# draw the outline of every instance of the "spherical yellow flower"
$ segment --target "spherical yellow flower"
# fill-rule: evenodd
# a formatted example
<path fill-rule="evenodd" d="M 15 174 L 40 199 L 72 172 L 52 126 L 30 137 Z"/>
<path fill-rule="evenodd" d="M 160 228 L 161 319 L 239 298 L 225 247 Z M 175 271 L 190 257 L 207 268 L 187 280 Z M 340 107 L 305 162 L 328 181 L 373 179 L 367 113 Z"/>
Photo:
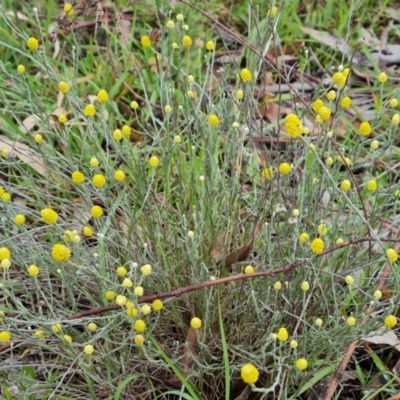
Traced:
<path fill-rule="evenodd" d="M 185 35 L 184 37 L 183 35 L 182 41 L 182 45 L 187 48 L 190 48 L 191 47 L 193 42 L 192 41 L 191 37 L 187 35 Z"/>
<path fill-rule="evenodd" d="M 6 247 L 1 247 L 0 250 L 0 260 L 9 259 L 11 258 L 11 254 L 10 250 Z"/>
<path fill-rule="evenodd" d="M 296 349 L 298 346 L 298 342 L 295 340 L 291 340 L 290 343 L 290 347 L 294 349 Z"/>
<path fill-rule="evenodd" d="M 83 173 L 77 170 L 71 174 L 71 177 L 74 183 L 79 184 L 83 183 L 85 179 L 85 177 Z"/>
<path fill-rule="evenodd" d="M 88 355 L 90 355 L 94 352 L 94 348 L 93 345 L 87 344 L 89 345 L 85 345 L 84 348 L 84 353 Z"/>
<path fill-rule="evenodd" d="M 353 317 L 351 316 L 347 318 L 346 323 L 350 326 L 354 326 L 356 323 L 356 319 Z"/>
<path fill-rule="evenodd" d="M 62 330 L 62 326 L 59 322 L 58 324 L 52 325 L 51 328 L 53 332 L 54 333 L 56 334 L 61 332 Z"/>
<path fill-rule="evenodd" d="M 371 149 L 375 150 L 379 148 L 379 142 L 377 140 L 373 140 L 370 145 Z"/>
<path fill-rule="evenodd" d="M 340 102 L 342 108 L 349 108 L 351 105 L 351 101 L 350 97 L 346 96 L 341 100 L 341 104 Z"/>
<path fill-rule="evenodd" d="M 280 281 L 278 281 L 274 283 L 273 288 L 276 290 L 280 290 L 282 287 L 282 285 Z"/>
<path fill-rule="evenodd" d="M 138 314 L 138 309 L 134 307 L 132 302 L 130 302 L 128 301 L 126 305 L 125 305 L 127 309 L 126 310 L 126 315 L 129 317 L 136 317 Z M 132 304 L 132 307 L 128 307 L 128 303 L 131 304 Z"/>
<path fill-rule="evenodd" d="M 210 126 L 214 126 L 218 125 L 220 121 L 219 120 L 218 116 L 214 114 L 211 114 L 208 119 L 208 122 Z"/>
<path fill-rule="evenodd" d="M 252 74 L 249 69 L 245 68 L 240 71 L 240 77 L 243 82 L 250 82 L 252 79 Z"/>
<path fill-rule="evenodd" d="M 152 42 L 149 36 L 145 35 L 141 37 L 141 43 L 143 47 L 150 47 L 152 44 Z"/>
<path fill-rule="evenodd" d="M 120 129 L 116 129 L 113 131 L 113 135 L 112 135 L 114 140 L 119 141 L 123 138 L 123 135 L 121 130 Z"/>
<path fill-rule="evenodd" d="M 7 269 L 9 269 L 11 266 L 11 261 L 7 258 L 3 259 L 2 259 L 0 263 L 0 268 Z"/>
<path fill-rule="evenodd" d="M 322 121 L 326 121 L 330 119 L 331 115 L 331 110 L 327 107 L 323 106 L 318 110 L 318 114 Z"/>
<path fill-rule="evenodd" d="M 92 206 L 90 212 L 92 216 L 92 217 L 96 218 L 100 218 L 103 214 L 103 210 L 100 206 L 94 205 L 96 206 Z"/>
<path fill-rule="evenodd" d="M 291 113 L 286 116 L 285 123 L 286 132 L 290 137 L 295 138 L 299 137 L 303 132 L 303 127 L 301 122 L 297 115 Z"/>
<path fill-rule="evenodd" d="M 45 339 L 44 331 L 41 329 L 37 330 L 36 330 L 33 335 L 37 337 L 41 340 Z"/>
<path fill-rule="evenodd" d="M 104 186 L 106 182 L 106 178 L 101 174 L 95 174 L 92 179 L 92 181 L 95 187 L 98 188 L 102 187 Z"/>
<path fill-rule="evenodd" d="M 127 125 L 123 125 L 123 127 L 121 129 L 123 136 L 129 136 L 131 132 L 131 127 Z"/>
<path fill-rule="evenodd" d="M 139 108 L 139 104 L 135 101 L 133 101 L 130 103 L 130 107 L 135 110 Z"/>
<path fill-rule="evenodd" d="M 72 343 L 73 342 L 73 338 L 69 335 L 63 335 L 64 340 L 68 343 Z"/>
<path fill-rule="evenodd" d="M 236 93 L 236 99 L 241 100 L 244 98 L 244 92 L 242 90 L 238 90 Z"/>
<path fill-rule="evenodd" d="M 383 295 L 381 291 L 380 290 L 376 290 L 373 295 L 375 299 L 379 300 L 380 299 L 381 299 Z"/>
<path fill-rule="evenodd" d="M 342 238 L 338 238 L 335 243 L 337 245 L 339 245 L 345 242 L 344 241 Z"/>
<path fill-rule="evenodd" d="M 152 156 L 149 160 L 149 165 L 154 168 L 156 168 L 159 164 L 159 158 L 156 156 Z"/>
<path fill-rule="evenodd" d="M 191 90 L 187 91 L 187 96 L 190 98 L 194 98 L 195 97 L 195 93 Z"/>
<path fill-rule="evenodd" d="M 63 81 L 61 81 L 60 83 L 59 81 L 58 87 L 60 91 L 60 92 L 64 93 L 64 94 L 68 92 L 70 88 L 69 84 Z"/>
<path fill-rule="evenodd" d="M 383 84 L 384 83 L 386 82 L 388 78 L 386 74 L 387 73 L 381 72 L 378 77 L 378 81 Z"/>
<path fill-rule="evenodd" d="M 122 295 L 117 295 L 115 299 L 115 303 L 120 306 L 122 307 L 123 306 L 127 303 L 127 299 L 126 296 Z"/>
<path fill-rule="evenodd" d="M 134 322 L 134 329 L 138 332 L 143 332 L 145 330 L 146 326 L 145 322 L 143 320 L 139 319 Z"/>
<path fill-rule="evenodd" d="M 133 283 L 131 279 L 127 278 L 125 278 L 122 283 L 122 286 L 126 288 L 129 288 L 133 286 Z"/>
<path fill-rule="evenodd" d="M 1 199 L 5 202 L 7 202 L 11 200 L 11 196 L 8 192 L 4 192 L 1 196 Z"/>
<path fill-rule="evenodd" d="M 170 20 L 168 21 L 167 21 L 166 26 L 168 29 L 172 29 L 176 26 L 175 25 L 174 21 Z"/>
<path fill-rule="evenodd" d="M 342 75 L 344 74 L 340 72 L 336 72 L 332 77 L 332 80 L 337 86 L 338 84 L 339 88 L 343 88 L 345 85 L 346 80 L 346 76 Z"/>
<path fill-rule="evenodd" d="M 392 116 L 391 124 L 396 126 L 400 124 L 400 114 L 397 113 Z"/>
<path fill-rule="evenodd" d="M 91 167 L 97 167 L 99 164 L 99 160 L 97 158 L 93 157 L 94 158 L 91 158 L 89 163 Z"/>
<path fill-rule="evenodd" d="M 67 122 L 67 120 L 68 120 L 66 115 L 64 114 L 60 114 L 58 117 L 58 121 L 63 124 Z"/>
<path fill-rule="evenodd" d="M 261 178 L 264 180 L 271 180 L 274 176 L 274 172 L 272 167 L 265 167 L 261 172 Z"/>
<path fill-rule="evenodd" d="M 54 210 L 47 208 L 45 208 L 40 211 L 42 219 L 43 219 L 46 224 L 53 225 L 57 223 L 58 215 Z"/>
<path fill-rule="evenodd" d="M 367 189 L 370 191 L 376 191 L 377 189 L 377 184 L 375 180 L 371 180 L 367 182 Z"/>
<path fill-rule="evenodd" d="M 389 103 L 391 107 L 393 107 L 394 108 L 398 106 L 399 102 L 396 98 L 392 98 Z"/>
<path fill-rule="evenodd" d="M 310 285 L 308 281 L 303 281 L 301 285 L 301 289 L 304 291 L 308 291 L 310 289 Z"/>
<path fill-rule="evenodd" d="M 28 48 L 31 50 L 37 50 L 39 47 L 39 43 L 37 39 L 33 37 L 29 37 L 31 38 L 28 38 L 26 43 Z"/>
<path fill-rule="evenodd" d="M 210 51 L 214 50 L 215 46 L 215 43 L 212 41 L 208 41 L 206 44 L 206 50 Z"/>
<path fill-rule="evenodd" d="M 390 248 L 386 250 L 386 252 L 387 256 L 390 261 L 391 262 L 393 263 L 397 261 L 398 259 L 398 253 L 392 248 Z"/>
<path fill-rule="evenodd" d="M 279 170 L 280 174 L 284 175 L 288 175 L 291 171 L 292 168 L 290 164 L 286 162 L 279 164 Z"/>
<path fill-rule="evenodd" d="M 197 329 L 201 328 L 202 324 L 202 322 L 200 318 L 194 317 L 191 320 L 190 325 L 193 329 Z"/>
<path fill-rule="evenodd" d="M 110 290 L 108 290 L 107 292 L 106 290 L 105 296 L 108 301 L 111 301 L 115 299 L 116 295 L 114 291 Z"/>
<path fill-rule="evenodd" d="M 324 324 L 323 323 L 322 319 L 319 318 L 318 317 L 315 321 L 316 326 L 320 327 Z"/>
<path fill-rule="evenodd" d="M 330 90 L 327 94 L 327 96 L 328 100 L 333 101 L 336 99 L 336 92 L 334 90 Z"/>
<path fill-rule="evenodd" d="M 28 267 L 27 271 L 30 276 L 35 277 L 39 274 L 40 270 L 36 265 L 33 264 Z"/>
<path fill-rule="evenodd" d="M 85 226 L 82 231 L 84 236 L 87 237 L 92 237 L 93 235 L 93 229 L 89 228 L 91 227 Z"/>
<path fill-rule="evenodd" d="M 308 234 L 305 232 L 304 232 L 299 235 L 299 241 L 302 243 L 306 243 L 310 238 L 309 234 Z"/>
<path fill-rule="evenodd" d="M 172 109 L 173 110 L 171 106 L 170 105 L 166 105 L 164 108 L 164 112 L 167 114 L 168 114 L 172 113 Z"/>
<path fill-rule="evenodd" d="M 362 136 L 368 136 L 372 131 L 370 124 L 367 122 L 363 122 L 360 124 L 359 131 Z"/>
<path fill-rule="evenodd" d="M 99 91 L 97 95 L 97 99 L 99 103 L 104 103 L 108 100 L 109 96 L 106 90 L 103 89 Z"/>
<path fill-rule="evenodd" d="M 143 287 L 139 286 L 138 286 L 134 288 L 134 295 L 139 296 L 137 297 L 143 296 L 144 292 L 144 291 Z"/>
<path fill-rule="evenodd" d="M 84 111 L 84 115 L 87 117 L 92 117 L 96 114 L 96 110 L 93 104 L 89 104 L 85 106 Z"/>
<path fill-rule="evenodd" d="M 289 336 L 289 334 L 286 328 L 283 327 L 279 329 L 277 335 L 277 339 L 281 341 L 287 341 Z"/>
<path fill-rule="evenodd" d="M 114 174 L 114 179 L 117 181 L 123 181 L 125 178 L 125 173 L 121 170 L 117 170 Z"/>
<path fill-rule="evenodd" d="M 152 268 L 150 264 L 146 264 L 141 267 L 141 273 L 145 276 L 150 275 L 152 272 Z"/>
<path fill-rule="evenodd" d="M 315 112 L 318 112 L 324 105 L 324 103 L 321 99 L 317 99 L 313 104 L 312 107 Z"/>
<path fill-rule="evenodd" d="M 254 272 L 254 267 L 250 265 L 249 265 L 245 267 L 244 272 L 246 274 L 253 274 Z"/>
<path fill-rule="evenodd" d="M 151 307 L 147 304 L 145 304 L 141 306 L 141 311 L 143 315 L 148 315 L 151 311 Z"/>
<path fill-rule="evenodd" d="M 11 339 L 11 333 L 8 331 L 0 331 L 0 342 L 9 342 Z"/>
<path fill-rule="evenodd" d="M 127 270 L 124 266 L 119 266 L 116 270 L 117 275 L 120 277 L 124 277 L 126 276 L 128 271 Z"/>
<path fill-rule="evenodd" d="M 71 3 L 67 3 L 65 4 L 63 9 L 65 13 L 67 13 L 68 16 L 72 16 L 74 12 L 73 5 Z"/>
<path fill-rule="evenodd" d="M 259 377 L 259 372 L 257 368 L 252 364 L 248 363 L 241 368 L 241 377 L 245 383 L 249 384 L 253 384 L 256 383 Z"/>
<path fill-rule="evenodd" d="M 322 236 L 327 234 L 328 232 L 328 228 L 325 224 L 321 223 L 322 224 L 319 224 L 317 228 L 317 232 Z"/>
<path fill-rule="evenodd" d="M 340 185 L 340 188 L 344 191 L 346 192 L 350 190 L 351 188 L 351 182 L 348 180 L 343 180 Z"/>
<path fill-rule="evenodd" d="M 345 281 L 347 285 L 353 285 L 354 283 L 354 278 L 352 276 L 348 275 L 345 277 Z"/>
<path fill-rule="evenodd" d="M 26 219 L 24 215 L 22 214 L 17 214 L 14 218 L 14 223 L 19 226 L 23 225 L 24 224 Z"/>
<path fill-rule="evenodd" d="M 142 334 L 138 334 L 134 336 L 134 343 L 139 346 L 142 346 L 144 344 L 145 340 L 145 339 Z"/>
<path fill-rule="evenodd" d="M 60 262 L 67 262 L 71 255 L 71 250 L 66 246 L 62 244 L 57 244 L 53 246 L 52 251 L 52 257 L 55 261 Z"/>
<path fill-rule="evenodd" d="M 312 252 L 316 254 L 320 254 L 324 251 L 325 245 L 324 241 L 318 237 L 311 242 L 310 248 Z"/>
<path fill-rule="evenodd" d="M 397 325 L 397 318 L 393 315 L 389 315 L 385 317 L 384 321 L 384 325 L 389 329 L 390 329 Z"/>
<path fill-rule="evenodd" d="M 158 311 L 162 310 L 163 306 L 163 304 L 161 300 L 157 299 L 155 300 L 154 300 L 152 304 L 153 310 Z"/>
<path fill-rule="evenodd" d="M 40 134 L 35 134 L 34 137 L 34 141 L 39 144 L 43 141 L 43 136 Z"/>
<path fill-rule="evenodd" d="M 302 358 L 301 358 L 297 360 L 295 365 L 297 369 L 301 371 L 305 370 L 308 366 L 308 363 L 306 359 Z"/>
<path fill-rule="evenodd" d="M 17 71 L 22 74 L 23 73 L 25 72 L 25 66 L 21 64 L 17 66 Z"/>

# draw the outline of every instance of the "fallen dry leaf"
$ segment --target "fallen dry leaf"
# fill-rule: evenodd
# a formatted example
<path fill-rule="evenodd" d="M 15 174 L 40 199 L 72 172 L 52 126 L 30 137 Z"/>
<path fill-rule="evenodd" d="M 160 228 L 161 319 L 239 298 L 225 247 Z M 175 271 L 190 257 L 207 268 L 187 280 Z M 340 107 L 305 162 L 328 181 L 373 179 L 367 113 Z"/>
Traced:
<path fill-rule="evenodd" d="M 47 178 L 48 176 L 48 171 L 43 162 L 43 158 L 40 156 L 33 150 L 25 144 L 9 140 L 6 136 L 0 134 L 0 146 L 7 149 L 15 154 L 17 158 L 24 162 L 37 172 L 43 176 Z"/>
<path fill-rule="evenodd" d="M 183 367 L 183 371 L 182 371 L 185 376 L 189 376 L 190 370 L 193 370 L 196 366 L 194 359 L 198 357 L 199 351 L 200 350 L 197 338 L 202 339 L 203 333 L 201 329 L 196 329 L 189 327 L 186 339 L 186 343 L 183 352 L 183 356 L 179 362 L 180 366 Z M 170 379 L 168 381 L 169 384 L 175 387 L 181 387 L 182 383 L 180 379 L 175 375 Z"/>

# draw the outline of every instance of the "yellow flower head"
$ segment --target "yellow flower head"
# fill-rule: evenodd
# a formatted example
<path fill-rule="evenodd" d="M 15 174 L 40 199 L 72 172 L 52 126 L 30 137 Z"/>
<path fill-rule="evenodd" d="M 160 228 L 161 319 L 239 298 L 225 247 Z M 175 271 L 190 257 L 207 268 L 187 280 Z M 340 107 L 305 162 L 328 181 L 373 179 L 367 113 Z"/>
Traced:
<path fill-rule="evenodd" d="M 211 114 L 208 119 L 208 122 L 210 126 L 214 126 L 218 125 L 220 121 L 219 120 L 218 116 L 214 114 Z"/>
<path fill-rule="evenodd" d="M 278 340 L 283 341 L 287 341 L 289 336 L 289 334 L 286 328 L 283 327 L 279 329 L 277 335 Z"/>
<path fill-rule="evenodd" d="M 159 158 L 156 156 L 152 156 L 149 160 L 149 165 L 154 168 L 156 168 L 159 164 Z"/>
<path fill-rule="evenodd" d="M 85 106 L 84 111 L 84 115 L 87 117 L 94 117 L 95 113 L 96 115 L 96 110 L 93 104 L 89 104 Z"/>
<path fill-rule="evenodd" d="M 134 322 L 134 330 L 136 330 L 138 332 L 143 332 L 145 330 L 146 326 L 145 322 L 143 320 L 139 319 Z"/>
<path fill-rule="evenodd" d="M 245 68 L 240 71 L 240 77 L 243 82 L 250 82 L 252 79 L 252 74 L 249 69 Z"/>
<path fill-rule="evenodd" d="M 85 177 L 83 173 L 77 170 L 71 174 L 71 177 L 74 183 L 79 184 L 83 183 L 85 179 Z"/>
<path fill-rule="evenodd" d="M 141 43 L 143 47 L 150 47 L 152 44 L 152 42 L 149 36 L 146 35 L 141 37 Z"/>
<path fill-rule="evenodd" d="M 103 89 L 99 91 L 97 95 L 97 99 L 99 103 L 103 103 L 107 101 L 109 97 L 109 96 L 106 90 Z"/>
<path fill-rule="evenodd" d="M 70 88 L 69 84 L 63 81 L 61 81 L 60 83 L 59 81 L 58 87 L 60 91 L 60 92 L 64 93 L 64 94 L 68 92 Z"/>
<path fill-rule="evenodd" d="M 381 72 L 378 77 L 378 81 L 383 84 L 384 83 L 386 82 L 388 78 L 386 74 L 387 73 Z"/>
<path fill-rule="evenodd" d="M 0 250 L 0 260 L 10 259 L 11 258 L 11 254 L 10 250 L 6 247 L 1 247 Z"/>
<path fill-rule="evenodd" d="M 295 366 L 296 364 L 296 368 L 301 371 L 305 370 L 308 366 L 308 363 L 306 359 L 302 358 L 301 358 L 297 360 Z"/>
<path fill-rule="evenodd" d="M 274 172 L 272 167 L 265 167 L 261 172 L 261 178 L 264 180 L 271 180 L 274 176 Z"/>
<path fill-rule="evenodd" d="M 193 329 L 198 329 L 202 326 L 202 322 L 200 318 L 194 317 L 193 319 L 192 317 L 190 324 Z"/>
<path fill-rule="evenodd" d="M 39 46 L 39 43 L 37 39 L 33 37 L 29 37 L 31 38 L 28 38 L 27 43 L 26 41 L 27 47 L 31 50 L 37 50 Z"/>
<path fill-rule="evenodd" d="M 214 50 L 215 46 L 215 43 L 212 41 L 208 41 L 206 44 L 206 50 L 210 51 Z"/>
<path fill-rule="evenodd" d="M 324 251 L 325 245 L 324 241 L 318 237 L 311 242 L 310 248 L 312 252 L 316 254 L 320 254 Z"/>
<path fill-rule="evenodd" d="M 392 248 L 390 248 L 386 250 L 386 253 L 389 260 L 393 263 L 397 261 L 398 259 L 398 255 L 397 251 Z"/>
<path fill-rule="evenodd" d="M 191 37 L 187 35 L 185 35 L 184 37 L 183 35 L 182 41 L 182 45 L 187 48 L 190 48 L 191 47 L 193 42 L 192 41 Z"/>
<path fill-rule="evenodd" d="M 102 187 L 104 186 L 106 182 L 106 178 L 101 174 L 95 174 L 92 179 L 93 185 L 98 188 Z"/>
<path fill-rule="evenodd" d="M 288 175 L 291 171 L 292 168 L 290 164 L 286 162 L 279 164 L 279 170 L 280 174 L 284 175 Z"/>
<path fill-rule="evenodd" d="M 96 206 L 92 206 L 90 212 L 92 216 L 92 217 L 96 218 L 100 218 L 103 214 L 103 210 L 100 206 L 94 205 Z"/>
<path fill-rule="evenodd" d="M 71 250 L 66 246 L 62 244 L 57 244 L 53 246 L 52 251 L 52 257 L 55 261 L 60 262 L 67 262 L 71 255 Z"/>
<path fill-rule="evenodd" d="M 44 220 L 46 224 L 53 225 L 57 223 L 58 215 L 54 210 L 47 208 L 45 208 L 40 211 L 42 219 Z"/>
<path fill-rule="evenodd" d="M 367 122 L 363 122 L 360 124 L 359 131 L 362 136 L 368 136 L 372 131 L 370 124 Z"/>
<path fill-rule="evenodd" d="M 340 188 L 344 191 L 346 192 L 350 190 L 351 188 L 351 182 L 348 180 L 343 180 L 340 185 Z"/>
<path fill-rule="evenodd" d="M 285 125 L 286 131 L 289 137 L 295 138 L 299 137 L 303 132 L 303 127 L 301 122 L 297 115 L 291 113 L 286 116 L 285 123 Z"/>
<path fill-rule="evenodd" d="M 393 315 L 389 315 L 385 317 L 384 321 L 384 325 L 389 329 L 393 328 L 394 327 L 397 325 L 397 318 Z"/>
<path fill-rule="evenodd" d="M 161 300 L 157 299 L 155 301 L 154 299 L 152 306 L 155 311 L 159 311 L 162 310 L 163 306 L 163 304 Z"/>
<path fill-rule="evenodd" d="M 245 383 L 249 384 L 253 384 L 256 383 L 259 377 L 259 372 L 257 368 L 252 364 L 248 363 L 241 368 L 241 377 Z"/>

